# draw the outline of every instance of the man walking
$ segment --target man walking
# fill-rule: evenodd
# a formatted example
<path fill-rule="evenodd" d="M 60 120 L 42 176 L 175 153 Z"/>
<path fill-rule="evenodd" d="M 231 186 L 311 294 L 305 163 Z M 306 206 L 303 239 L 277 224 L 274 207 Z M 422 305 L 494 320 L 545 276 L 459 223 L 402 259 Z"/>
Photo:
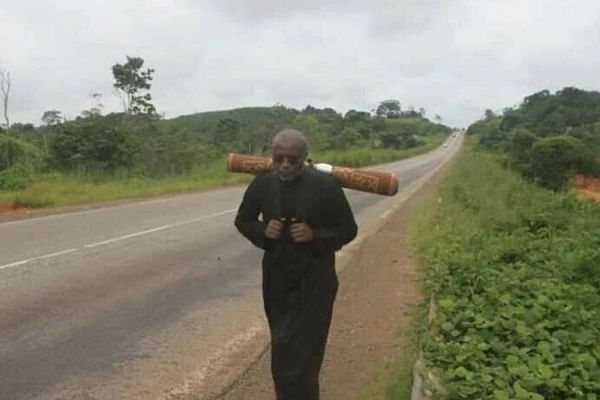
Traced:
<path fill-rule="evenodd" d="M 304 168 L 307 152 L 307 143 L 303 134 L 297 130 L 287 129 L 277 133 L 272 144 L 272 160 L 275 171 L 258 175 L 247 188 L 235 220 L 236 228 L 255 245 L 265 251 L 262 264 L 263 280 L 263 302 L 270 329 L 272 357 L 271 364 L 277 400 L 319 400 L 319 374 L 324 354 L 338 283 L 335 267 L 335 252 L 356 237 L 357 228 L 352 211 L 340 186 L 329 176 Z"/>

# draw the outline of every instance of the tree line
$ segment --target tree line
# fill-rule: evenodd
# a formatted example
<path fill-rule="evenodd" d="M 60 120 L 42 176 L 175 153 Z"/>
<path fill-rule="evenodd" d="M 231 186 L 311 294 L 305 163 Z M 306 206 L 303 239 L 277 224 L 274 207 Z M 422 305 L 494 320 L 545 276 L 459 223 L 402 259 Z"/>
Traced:
<path fill-rule="evenodd" d="M 469 127 L 467 133 L 478 135 L 480 147 L 500 152 L 505 158 L 505 163 L 529 179 L 549 189 L 558 190 L 567 188 L 574 173 L 580 173 L 593 176 L 600 176 L 600 92 L 583 90 L 573 87 L 566 87 L 552 94 L 547 90 L 542 90 L 524 98 L 518 107 L 504 109 L 500 115 L 486 109 L 484 117 Z"/>
<path fill-rule="evenodd" d="M 271 107 L 254 107 L 194 114 L 167 120 L 161 117 L 152 103 L 151 86 L 154 70 L 144 67 L 144 60 L 138 57 L 127 57 L 127 62 L 112 66 L 113 85 L 118 91 L 123 107 L 122 112 L 104 114 L 101 93 L 90 94 L 91 106 L 72 120 L 67 120 L 59 110 L 46 110 L 41 117 L 42 125 L 37 127 L 30 124 L 10 124 L 7 116 L 4 128 L 0 128 L 0 189 L 18 188 L 21 177 L 47 172 L 74 173 L 95 176 L 107 176 L 120 175 L 158 177 L 176 174 L 186 174 L 209 163 L 231 151 L 265 155 L 275 132 L 285 127 L 298 128 L 306 134 L 313 150 L 343 149 L 349 147 L 388 148 L 403 149 L 421 145 L 425 136 L 442 132 L 449 133 L 451 129 L 441 124 L 439 115 L 433 123 L 425 117 L 425 110 L 403 110 L 398 100 L 384 100 L 372 111 L 351 110 L 342 115 L 331 108 L 317 108 L 309 105 L 300 110 L 277 104 Z"/>

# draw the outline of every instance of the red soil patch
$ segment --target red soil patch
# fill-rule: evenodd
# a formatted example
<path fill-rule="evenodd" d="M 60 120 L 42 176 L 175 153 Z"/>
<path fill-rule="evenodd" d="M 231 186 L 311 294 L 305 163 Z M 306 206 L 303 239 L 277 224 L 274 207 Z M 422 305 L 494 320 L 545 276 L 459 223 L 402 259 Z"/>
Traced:
<path fill-rule="evenodd" d="M 15 209 L 12 204 L 10 204 L 0 203 L 0 213 L 9 212 L 15 210 Z"/>
<path fill-rule="evenodd" d="M 584 189 L 577 189 L 578 194 L 583 198 L 590 199 L 592 199 L 598 202 L 600 202 L 600 192 L 595 192 L 590 190 Z"/>
<path fill-rule="evenodd" d="M 600 178 L 593 178 L 577 174 L 574 180 L 575 187 L 579 195 L 583 198 L 588 198 L 600 202 Z"/>
<path fill-rule="evenodd" d="M 20 207 L 15 207 L 14 205 L 5 203 L 0 203 L 0 222 L 3 222 L 21 218 L 29 212 L 27 211 L 32 209 Z"/>

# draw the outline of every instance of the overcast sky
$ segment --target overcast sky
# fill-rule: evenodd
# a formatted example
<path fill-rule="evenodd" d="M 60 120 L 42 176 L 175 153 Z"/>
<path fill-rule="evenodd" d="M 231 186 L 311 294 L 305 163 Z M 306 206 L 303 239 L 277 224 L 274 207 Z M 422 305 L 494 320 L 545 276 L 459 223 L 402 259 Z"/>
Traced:
<path fill-rule="evenodd" d="M 429 117 L 438 114 L 451 126 L 466 126 L 481 116 L 486 108 L 497 110 L 519 104 L 524 96 L 543 89 L 554 91 L 570 85 L 592 90 L 600 89 L 600 1 L 454 0 L 343 0 L 328 1 L 306 0 L 222 0 L 218 1 L 182 0 L 111 0 L 97 1 L 55 0 L 0 0 L 0 68 L 10 71 L 12 83 L 9 107 L 11 122 L 39 123 L 44 110 L 56 109 L 72 119 L 91 106 L 90 93 L 102 93 L 106 112 L 120 111 L 120 103 L 113 89 L 112 64 L 126 62 L 126 55 L 142 57 L 155 72 L 151 92 L 157 109 L 168 118 L 196 112 L 251 106 L 269 106 L 280 103 L 290 107 L 331 107 L 343 113 L 350 109 L 369 111 L 384 99 L 398 99 L 404 108 L 425 108 Z"/>

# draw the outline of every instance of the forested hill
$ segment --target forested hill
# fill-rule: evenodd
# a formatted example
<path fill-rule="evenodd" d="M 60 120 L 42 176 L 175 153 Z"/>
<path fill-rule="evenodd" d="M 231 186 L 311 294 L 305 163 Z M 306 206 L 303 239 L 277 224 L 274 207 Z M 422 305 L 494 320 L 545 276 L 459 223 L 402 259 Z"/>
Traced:
<path fill-rule="evenodd" d="M 161 121 L 160 125 L 163 131 L 177 130 L 190 132 L 203 139 L 207 143 L 217 146 L 234 146 L 236 151 L 243 151 L 253 153 L 263 151 L 263 136 L 266 140 L 272 131 L 291 125 L 301 112 L 295 109 L 282 106 L 272 107 L 251 107 L 205 112 L 181 116 L 173 119 Z"/>
<path fill-rule="evenodd" d="M 216 129 L 220 121 L 227 119 L 233 119 L 239 122 L 244 126 L 253 129 L 257 129 L 262 126 L 267 125 L 277 118 L 290 123 L 301 112 L 295 109 L 281 106 L 277 107 L 255 107 L 237 108 L 228 110 L 210 111 L 180 116 L 163 122 L 167 125 L 184 126 L 192 131 L 201 132 L 210 131 Z"/>
<path fill-rule="evenodd" d="M 479 135 L 479 143 L 483 148 L 499 150 L 505 154 L 511 166 L 530 179 L 548 188 L 557 189 L 565 188 L 573 174 L 578 172 L 590 175 L 600 176 L 600 92 L 583 90 L 572 87 L 567 87 L 554 93 L 543 90 L 526 97 L 518 107 L 505 109 L 501 115 L 496 115 L 490 110 L 486 110 L 484 118 L 471 125 L 467 133 Z"/>
<path fill-rule="evenodd" d="M 423 136 L 439 133 L 448 133 L 450 129 L 442 124 L 429 121 L 424 115 L 424 111 L 402 111 L 398 101 L 384 101 L 377 109 L 375 115 L 364 111 L 350 110 L 343 115 L 332 108 L 319 109 L 310 105 L 301 110 L 278 105 L 271 107 L 251 107 L 201 113 L 183 116 L 161 122 L 165 129 L 187 130 L 203 137 L 209 142 L 217 146 L 225 144 L 233 149 L 250 153 L 263 153 L 268 147 L 272 136 L 276 131 L 285 127 L 292 127 L 303 131 L 308 137 L 312 148 L 318 150 L 338 149 L 356 146 L 394 148 L 407 148 L 419 146 Z"/>

